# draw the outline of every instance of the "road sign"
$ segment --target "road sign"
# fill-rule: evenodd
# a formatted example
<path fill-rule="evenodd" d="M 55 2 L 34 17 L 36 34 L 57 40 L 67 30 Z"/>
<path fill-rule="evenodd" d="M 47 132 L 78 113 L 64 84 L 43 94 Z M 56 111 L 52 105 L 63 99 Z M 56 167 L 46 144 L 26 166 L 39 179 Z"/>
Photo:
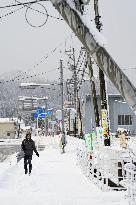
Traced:
<path fill-rule="evenodd" d="M 53 111 L 52 110 L 48 110 L 47 113 L 48 117 L 52 116 L 53 115 Z"/>
<path fill-rule="evenodd" d="M 39 117 L 42 117 L 40 118 L 45 119 L 47 115 L 47 113 L 41 113 Z"/>
<path fill-rule="evenodd" d="M 41 107 L 39 107 L 38 109 L 37 107 L 36 113 L 38 114 L 45 113 L 45 109 Z"/>
<path fill-rule="evenodd" d="M 43 112 L 45 113 L 39 113 L 41 114 L 35 113 L 34 112 L 34 117 L 35 119 L 40 118 L 45 119 L 47 117 L 47 113 Z"/>
<path fill-rule="evenodd" d="M 38 118 L 38 114 L 36 113 L 34 113 L 34 118 L 37 119 Z"/>
<path fill-rule="evenodd" d="M 40 107 L 38 108 L 37 109 L 35 114 L 34 112 L 34 118 L 36 119 L 40 117 L 43 119 L 44 119 L 48 116 L 49 117 L 53 115 L 53 110 L 48 110 L 46 113 L 45 108 Z"/>

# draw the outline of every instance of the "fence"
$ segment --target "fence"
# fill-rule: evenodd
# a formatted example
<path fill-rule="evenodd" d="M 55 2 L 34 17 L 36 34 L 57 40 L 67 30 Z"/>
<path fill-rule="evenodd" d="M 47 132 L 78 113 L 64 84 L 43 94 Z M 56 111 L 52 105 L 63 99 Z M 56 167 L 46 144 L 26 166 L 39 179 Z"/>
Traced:
<path fill-rule="evenodd" d="M 134 164 L 130 163 L 129 163 L 125 165 L 125 169 L 127 178 L 127 196 L 129 203 L 129 205 L 136 205 L 136 166 Z"/>
<path fill-rule="evenodd" d="M 124 169 L 124 165 L 129 162 L 131 162 L 131 159 L 129 151 L 120 150 L 112 149 L 109 147 L 102 147 L 98 149 L 92 151 L 88 151 L 85 146 L 85 145 L 84 141 L 78 146 L 77 155 L 77 161 L 83 172 L 89 179 L 95 183 L 98 187 L 104 191 L 109 190 L 126 190 L 126 172 Z"/>

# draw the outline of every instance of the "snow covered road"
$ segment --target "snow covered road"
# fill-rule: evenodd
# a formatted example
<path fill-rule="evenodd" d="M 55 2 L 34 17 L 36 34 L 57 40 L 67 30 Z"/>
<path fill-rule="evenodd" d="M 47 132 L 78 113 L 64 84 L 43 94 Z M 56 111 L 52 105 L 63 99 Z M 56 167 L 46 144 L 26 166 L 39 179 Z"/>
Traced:
<path fill-rule="evenodd" d="M 33 156 L 33 168 L 31 176 L 24 174 L 23 163 L 22 159 L 17 165 L 16 160 L 16 155 L 14 155 L 9 159 L 2 163 L 0 163 L 0 204 L 3 205 L 91 205 L 127 205 L 127 201 L 124 198 L 125 192 L 103 192 L 99 189 L 86 178 L 82 173 L 80 169 L 76 164 L 76 148 L 78 145 L 78 139 L 70 138 L 68 140 L 66 152 L 65 154 L 60 154 L 59 145 L 59 141 L 58 137 L 53 138 L 45 138 L 46 142 L 46 150 L 39 152 L 41 157 Z"/>

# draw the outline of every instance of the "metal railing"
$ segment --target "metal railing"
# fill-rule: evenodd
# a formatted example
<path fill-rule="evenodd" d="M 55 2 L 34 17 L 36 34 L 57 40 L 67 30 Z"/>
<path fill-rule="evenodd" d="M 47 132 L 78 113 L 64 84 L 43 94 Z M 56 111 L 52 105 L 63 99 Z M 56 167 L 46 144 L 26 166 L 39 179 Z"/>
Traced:
<path fill-rule="evenodd" d="M 78 146 L 77 155 L 77 160 L 78 164 L 81 168 L 84 174 L 103 191 L 110 190 L 126 190 L 126 172 L 124 168 L 125 163 L 129 162 L 130 159 L 127 155 L 126 159 L 125 157 L 121 155 L 124 154 L 123 151 L 118 152 L 113 150 L 107 149 L 109 148 L 103 147 L 102 149 L 93 151 L 92 152 L 88 152 L 84 144 L 80 145 L 82 146 Z"/>
<path fill-rule="evenodd" d="M 129 204 L 130 205 L 136 205 L 136 166 L 134 164 L 130 163 L 128 164 L 126 164 L 125 168 L 127 179 L 127 196 Z"/>

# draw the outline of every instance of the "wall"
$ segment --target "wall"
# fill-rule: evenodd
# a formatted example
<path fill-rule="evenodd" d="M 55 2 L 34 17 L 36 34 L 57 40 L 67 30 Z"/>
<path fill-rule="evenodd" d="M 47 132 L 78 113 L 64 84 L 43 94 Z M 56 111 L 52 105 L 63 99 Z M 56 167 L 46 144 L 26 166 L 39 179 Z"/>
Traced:
<path fill-rule="evenodd" d="M 136 116 L 132 110 L 129 107 L 127 103 L 122 103 L 123 99 L 120 95 L 109 95 L 108 99 L 109 109 L 110 128 L 111 132 L 116 132 L 116 130 L 119 126 L 120 127 L 130 130 L 131 134 L 136 134 Z M 84 129 L 86 133 L 89 133 L 92 128 L 94 127 L 95 129 L 95 123 L 94 112 L 92 100 L 90 95 L 88 95 L 87 97 L 86 95 L 85 106 L 85 110 L 84 125 Z M 118 125 L 118 115 L 131 115 L 132 117 L 132 125 Z M 100 109 L 100 100 L 98 97 L 98 101 L 99 111 Z"/>
<path fill-rule="evenodd" d="M 124 101 L 122 97 L 114 97 L 113 99 L 113 96 L 110 100 L 110 112 L 111 126 L 111 130 L 113 130 L 115 132 L 118 127 L 124 128 L 130 130 L 131 135 L 132 134 L 136 134 L 136 125 L 135 127 L 136 121 L 136 116 L 129 106 L 128 105 L 127 103 L 121 103 Z M 132 119 L 132 125 L 118 125 L 118 115 L 131 115 Z"/>
<path fill-rule="evenodd" d="M 10 139 L 14 139 L 15 137 L 15 127 L 14 123 L 10 123 L 6 122 L 8 123 L 0 123 L 0 138 Z M 7 135 L 7 133 L 10 133 L 10 136 Z"/>

